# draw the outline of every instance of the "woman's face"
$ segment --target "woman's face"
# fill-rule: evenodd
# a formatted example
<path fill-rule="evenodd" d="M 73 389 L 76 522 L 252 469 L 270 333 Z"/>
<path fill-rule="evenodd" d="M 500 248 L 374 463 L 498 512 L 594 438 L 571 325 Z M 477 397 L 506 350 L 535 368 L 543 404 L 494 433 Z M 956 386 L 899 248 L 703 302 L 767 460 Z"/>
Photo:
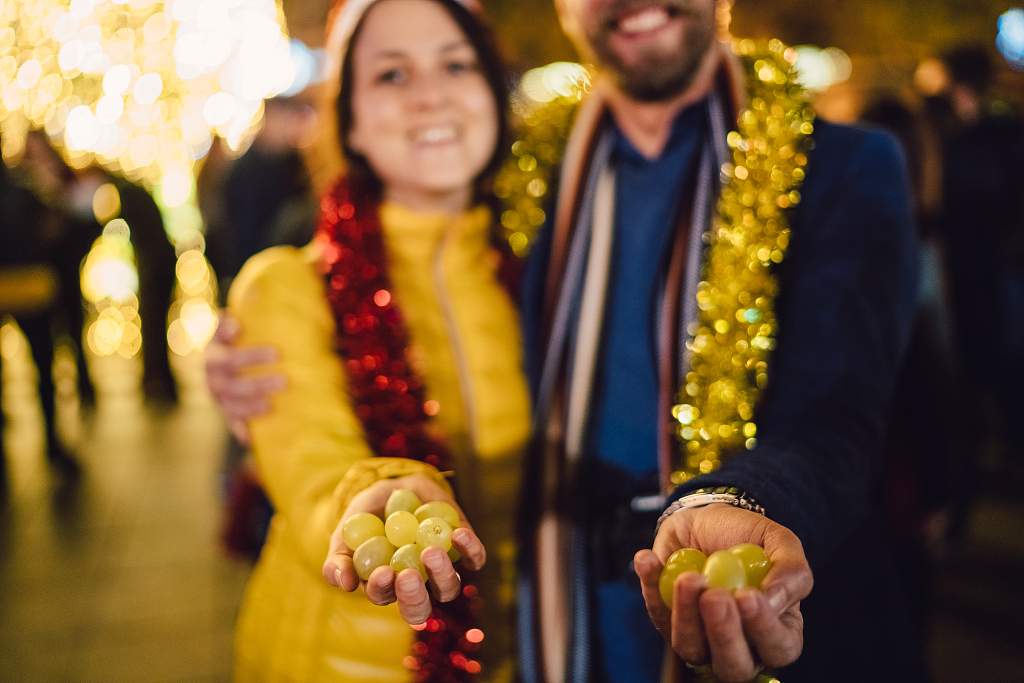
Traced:
<path fill-rule="evenodd" d="M 476 51 L 452 18 L 441 6 L 429 0 L 386 0 L 370 8 L 353 49 L 352 126 L 349 145 L 365 158 L 384 185 L 386 198 L 418 208 L 436 207 L 439 201 L 464 206 L 471 199 L 473 183 L 492 156 L 498 137 L 498 114 L 493 94 L 479 67 Z"/>

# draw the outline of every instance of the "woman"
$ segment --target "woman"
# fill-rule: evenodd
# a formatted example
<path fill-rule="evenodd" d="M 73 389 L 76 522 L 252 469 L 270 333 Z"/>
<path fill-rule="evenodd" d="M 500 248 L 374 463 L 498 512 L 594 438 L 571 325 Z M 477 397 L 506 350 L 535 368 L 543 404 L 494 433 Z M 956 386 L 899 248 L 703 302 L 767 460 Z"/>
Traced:
<path fill-rule="evenodd" d="M 236 676 L 240 680 L 362 681 L 463 680 L 482 668 L 485 680 L 512 679 L 512 523 L 520 450 L 528 433 L 528 401 L 513 303 L 500 284 L 491 212 L 480 204 L 486 182 L 500 159 L 506 98 L 501 67 L 487 34 L 471 10 L 453 0 L 352 0 L 337 13 L 328 47 L 339 61 L 338 133 L 348 172 L 324 199 L 317 239 L 303 250 L 283 246 L 259 254 L 244 266 L 229 295 L 229 309 L 241 324 L 243 345 L 276 346 L 279 360 L 273 371 L 287 376 L 288 385 L 275 400 L 273 411 L 249 423 L 256 462 L 276 510 L 268 541 L 248 587 L 238 624 Z M 461 571 L 487 566 L 462 591 L 447 555 L 435 548 L 422 553 L 439 609 L 418 632 L 406 624 L 423 622 L 431 604 L 414 569 L 395 577 L 389 567 L 377 568 L 359 595 L 348 549 L 336 532 L 340 521 L 359 510 L 381 511 L 390 491 L 409 487 L 426 499 L 452 498 L 445 471 L 457 475 L 458 504 L 472 523 L 452 537 L 463 558 Z"/>

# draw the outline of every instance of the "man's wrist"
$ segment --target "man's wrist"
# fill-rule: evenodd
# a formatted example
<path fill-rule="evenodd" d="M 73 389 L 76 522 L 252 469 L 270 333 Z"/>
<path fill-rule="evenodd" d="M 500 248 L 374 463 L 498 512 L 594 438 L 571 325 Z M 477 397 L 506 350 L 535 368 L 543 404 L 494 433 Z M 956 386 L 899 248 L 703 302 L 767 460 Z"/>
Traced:
<path fill-rule="evenodd" d="M 659 518 L 656 527 L 656 533 L 667 518 L 680 510 L 703 507 L 714 504 L 726 504 L 762 515 L 766 514 L 765 508 L 751 496 L 737 487 L 724 486 L 702 488 L 692 492 L 674 501 L 662 514 Z"/>

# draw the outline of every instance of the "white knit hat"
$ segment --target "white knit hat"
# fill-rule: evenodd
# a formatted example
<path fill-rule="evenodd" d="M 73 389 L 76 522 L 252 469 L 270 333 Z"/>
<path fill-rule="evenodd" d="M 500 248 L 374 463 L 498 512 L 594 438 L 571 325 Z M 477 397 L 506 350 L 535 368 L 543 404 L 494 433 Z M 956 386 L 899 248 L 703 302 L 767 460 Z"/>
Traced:
<path fill-rule="evenodd" d="M 328 28 L 325 46 L 325 53 L 323 79 L 329 83 L 335 84 L 339 83 L 342 60 L 349 41 L 356 27 L 369 8 L 380 0 L 338 0 L 328 15 Z M 483 8 L 477 0 L 455 0 L 460 4 L 476 14 L 482 14 Z"/>

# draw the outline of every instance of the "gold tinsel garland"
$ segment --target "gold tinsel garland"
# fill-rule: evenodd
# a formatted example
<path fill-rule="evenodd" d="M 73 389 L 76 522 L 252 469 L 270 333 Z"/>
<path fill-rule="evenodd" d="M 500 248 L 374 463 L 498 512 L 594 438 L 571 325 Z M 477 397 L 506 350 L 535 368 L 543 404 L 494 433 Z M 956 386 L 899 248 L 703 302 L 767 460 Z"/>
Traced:
<path fill-rule="evenodd" d="M 582 82 L 571 94 L 558 96 L 547 102 L 538 104 L 520 101 L 512 105 L 521 134 L 511 146 L 511 153 L 496 178 L 494 189 L 504 208 L 500 220 L 503 232 L 513 252 L 521 258 L 527 254 L 534 237 L 547 219 L 546 210 L 552 184 L 560 164 L 576 110 L 588 84 Z"/>
<path fill-rule="evenodd" d="M 697 293 L 699 315 L 687 345 L 691 364 L 672 414 L 683 449 L 670 480 L 676 485 L 719 468 L 723 454 L 756 447 L 755 407 L 768 379 L 768 359 L 775 346 L 777 327 L 774 305 L 778 285 L 772 270 L 785 258 L 790 236 L 787 210 L 798 204 L 815 117 L 807 91 L 798 84 L 794 52 L 779 41 L 735 40 L 732 49 L 745 65 L 748 108 L 739 115 L 738 128 L 727 136 L 733 159 L 721 169 L 725 180 L 711 231 L 704 238 L 710 242 Z M 583 91 L 518 111 L 522 133 L 512 146 L 512 154 L 494 185 L 505 206 L 500 221 L 514 253 L 525 256 L 532 239 L 546 218 L 544 208 L 552 177 L 559 164 L 577 106 Z"/>
<path fill-rule="evenodd" d="M 710 244 L 697 292 L 698 320 L 687 345 L 691 364 L 672 415 L 683 447 L 682 460 L 670 476 L 675 485 L 718 468 L 725 453 L 756 447 L 757 432 L 754 411 L 768 378 L 769 357 L 775 346 L 777 330 L 775 303 L 778 287 L 773 269 L 784 260 L 791 237 L 787 210 L 798 204 L 815 117 L 807 91 L 798 84 L 794 52 L 775 39 L 763 44 L 741 39 L 732 46 L 747 68 L 748 108 L 739 115 L 738 129 L 727 136 L 733 159 L 722 168 L 725 179 L 712 228 L 707 238 Z"/>

